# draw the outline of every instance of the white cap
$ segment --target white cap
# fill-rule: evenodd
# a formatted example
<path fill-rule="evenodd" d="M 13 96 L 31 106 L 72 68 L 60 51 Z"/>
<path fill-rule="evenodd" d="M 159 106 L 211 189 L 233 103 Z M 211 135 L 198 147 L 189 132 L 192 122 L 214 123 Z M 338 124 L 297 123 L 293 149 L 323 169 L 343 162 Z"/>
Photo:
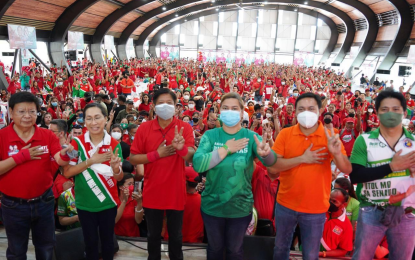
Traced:
<path fill-rule="evenodd" d="M 197 91 L 204 91 L 204 88 L 200 86 L 198 88 L 197 86 Z"/>
<path fill-rule="evenodd" d="M 268 119 L 265 119 L 262 121 L 262 125 L 264 125 L 268 123 L 269 123 Z"/>

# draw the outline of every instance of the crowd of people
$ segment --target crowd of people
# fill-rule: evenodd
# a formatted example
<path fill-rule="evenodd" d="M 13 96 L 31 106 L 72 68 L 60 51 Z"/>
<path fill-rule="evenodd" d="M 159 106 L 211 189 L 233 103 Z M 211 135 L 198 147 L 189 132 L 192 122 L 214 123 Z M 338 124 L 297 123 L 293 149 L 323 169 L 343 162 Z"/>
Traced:
<path fill-rule="evenodd" d="M 207 243 L 207 260 L 243 259 L 243 242 L 246 235 L 275 236 L 274 260 L 289 259 L 290 250 L 301 250 L 304 259 L 350 256 L 357 260 L 388 258 L 402 260 L 412 259 L 415 246 L 415 121 L 412 117 L 415 106 L 408 89 L 401 87 L 395 92 L 391 83 L 376 80 L 372 84 L 363 74 L 357 89 L 344 75 L 329 68 L 275 64 L 233 64 L 231 69 L 222 62 L 203 62 L 195 60 L 164 60 L 154 58 L 107 62 L 102 64 L 80 60 L 70 73 L 65 66 L 51 65 L 50 72 L 34 62 L 12 77 L 6 72 L 9 87 L 1 91 L 0 114 L 0 167 L 1 217 L 8 239 L 7 259 L 24 259 L 27 252 L 29 234 L 31 230 L 37 259 L 52 259 L 56 230 L 63 231 L 82 227 L 87 259 L 99 259 L 99 247 L 104 259 L 113 259 L 114 235 L 126 237 L 147 237 L 149 260 L 161 259 L 161 240 L 168 240 L 169 259 L 183 259 L 182 243 Z"/>

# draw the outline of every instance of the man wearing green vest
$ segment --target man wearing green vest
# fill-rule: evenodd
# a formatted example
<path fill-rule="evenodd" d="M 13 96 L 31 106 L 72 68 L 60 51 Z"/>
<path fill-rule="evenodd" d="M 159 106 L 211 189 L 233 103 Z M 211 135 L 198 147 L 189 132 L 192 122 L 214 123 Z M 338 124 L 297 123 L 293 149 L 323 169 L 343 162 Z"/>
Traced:
<path fill-rule="evenodd" d="M 364 260 L 373 259 L 376 248 L 386 234 L 389 247 L 389 259 L 410 260 L 415 246 L 415 204 L 413 188 L 415 184 L 415 179 L 411 177 L 410 168 L 415 168 L 415 136 L 408 132 L 402 125 L 402 120 L 407 114 L 407 106 L 405 98 L 401 93 L 389 90 L 380 92 L 376 99 L 375 108 L 380 120 L 380 128 L 363 134 L 356 139 L 351 156 L 353 170 L 350 176 L 352 184 L 358 183 L 356 192 L 360 203 L 360 208 L 356 234 L 355 249 L 353 260 Z M 405 186 L 409 189 L 401 189 Z"/>

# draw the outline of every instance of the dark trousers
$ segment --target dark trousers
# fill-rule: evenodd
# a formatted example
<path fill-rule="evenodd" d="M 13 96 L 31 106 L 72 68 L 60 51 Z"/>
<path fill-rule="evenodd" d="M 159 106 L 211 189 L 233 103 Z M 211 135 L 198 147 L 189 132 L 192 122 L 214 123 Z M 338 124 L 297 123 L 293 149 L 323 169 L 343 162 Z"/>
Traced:
<path fill-rule="evenodd" d="M 237 218 L 229 218 L 215 217 L 207 214 L 202 211 L 202 216 L 208 239 L 207 260 L 218 260 L 223 259 L 224 251 L 226 248 L 226 260 L 243 260 L 243 240 L 247 229 L 252 219 L 252 213 L 245 217 Z"/>
<path fill-rule="evenodd" d="M 169 236 L 168 246 L 169 256 L 171 260 L 183 260 L 182 243 L 182 233 L 183 211 L 173 210 L 162 210 L 146 208 L 144 210 L 146 216 L 148 233 L 147 232 L 148 250 L 149 255 L 148 260 L 161 260 L 161 242 L 162 238 L 161 235 L 163 224 L 164 212 L 166 212 L 167 220 L 167 228 Z"/>
<path fill-rule="evenodd" d="M 53 253 L 53 248 L 55 244 L 54 206 L 54 196 L 52 191 L 50 188 L 39 201 L 31 202 L 17 202 L 3 196 L 1 200 L 1 210 L 2 218 L 5 228 L 8 241 L 8 246 L 6 254 L 7 259 L 12 260 L 23 260 L 27 259 L 26 254 L 27 254 L 29 235 L 30 231 L 32 231 L 32 239 L 35 249 L 36 259 L 51 260 Z"/>
<path fill-rule="evenodd" d="M 115 220 L 117 212 L 117 207 L 98 212 L 91 212 L 83 210 L 77 209 L 79 218 L 82 228 L 84 239 L 85 245 L 86 259 L 91 260 L 99 260 L 98 235 L 101 242 L 101 246 L 102 256 L 103 260 L 112 260 L 114 253 L 114 239 L 113 241 L 114 234 Z"/>

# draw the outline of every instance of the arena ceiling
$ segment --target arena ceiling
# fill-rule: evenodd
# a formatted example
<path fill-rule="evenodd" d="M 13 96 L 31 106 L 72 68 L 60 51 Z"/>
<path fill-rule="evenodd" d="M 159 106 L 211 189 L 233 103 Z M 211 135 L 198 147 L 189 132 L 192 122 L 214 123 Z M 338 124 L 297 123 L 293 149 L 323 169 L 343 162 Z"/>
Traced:
<path fill-rule="evenodd" d="M 143 44 L 145 40 L 150 40 L 150 50 L 154 55 L 154 48 L 163 32 L 173 25 L 205 15 L 212 14 L 216 12 L 237 10 L 242 7 L 272 9 L 281 9 L 308 12 L 313 15 L 318 14 L 331 20 L 337 27 L 337 39 L 328 46 L 329 50 L 337 50 L 337 55 L 334 63 L 340 63 L 352 46 L 359 46 L 360 50 L 353 62 L 352 67 L 360 66 L 369 54 L 378 54 L 384 57 L 379 69 L 390 69 L 398 56 L 406 52 L 410 44 L 415 40 L 414 13 L 415 0 L 271 0 L 260 2 L 245 0 L 238 1 L 232 0 L 204 0 L 200 1 L 188 0 L 160 0 L 156 1 L 144 0 L 3 0 L 0 4 L 0 37 L 7 38 L 6 24 L 17 24 L 37 27 L 38 39 L 49 42 L 49 53 L 54 62 L 64 59 L 63 52 L 63 45 L 68 31 L 80 31 L 84 33 L 86 43 L 91 44 L 91 55 L 98 61 L 103 61 L 100 48 L 104 35 L 114 35 L 116 44 L 118 56 L 122 59 L 126 58 L 126 44 L 129 38 L 133 38 L 138 57 L 143 57 Z"/>

